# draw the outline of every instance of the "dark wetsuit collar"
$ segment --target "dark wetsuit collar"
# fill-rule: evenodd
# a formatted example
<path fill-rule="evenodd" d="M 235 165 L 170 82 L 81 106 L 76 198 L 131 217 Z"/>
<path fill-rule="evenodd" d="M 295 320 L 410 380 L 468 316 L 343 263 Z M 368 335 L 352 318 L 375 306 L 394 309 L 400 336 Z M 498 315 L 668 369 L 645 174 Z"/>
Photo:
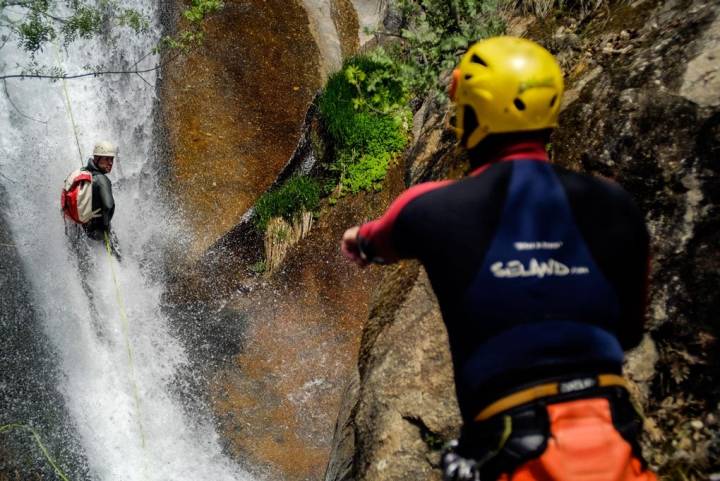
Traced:
<path fill-rule="evenodd" d="M 472 170 L 469 175 L 478 175 L 493 163 L 523 159 L 540 161 L 545 162 L 549 162 L 549 157 L 545 148 L 544 142 L 537 140 L 528 140 L 506 145 L 498 149 L 495 153 L 486 157 L 487 160 L 481 165 Z"/>
<path fill-rule="evenodd" d="M 96 165 L 93 157 L 90 157 L 87 162 L 85 169 L 91 172 L 103 173 Z"/>

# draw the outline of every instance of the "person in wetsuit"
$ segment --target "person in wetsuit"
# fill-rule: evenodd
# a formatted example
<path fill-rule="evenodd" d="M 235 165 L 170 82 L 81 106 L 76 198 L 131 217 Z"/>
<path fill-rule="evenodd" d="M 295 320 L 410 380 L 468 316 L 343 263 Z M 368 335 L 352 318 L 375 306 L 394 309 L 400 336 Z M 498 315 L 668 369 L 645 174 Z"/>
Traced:
<path fill-rule="evenodd" d="M 112 171 L 117 150 L 114 145 L 106 141 L 100 141 L 94 146 L 93 155 L 82 170 L 92 173 L 92 210 L 99 214 L 82 227 L 89 238 L 96 240 L 104 240 L 106 234 L 111 235 L 111 221 L 114 214 L 115 206 L 112 190 L 112 184 L 106 175 Z"/>
<path fill-rule="evenodd" d="M 562 71 L 551 53 L 527 39 L 498 37 L 473 44 L 455 70 L 450 94 L 455 103 L 457 138 L 468 151 L 472 171 L 463 179 L 416 184 L 397 198 L 381 218 L 346 230 L 341 243 L 341 252 L 360 266 L 414 257 L 424 265 L 436 294 L 449 337 L 457 397 L 463 421 L 461 437 L 444 453 L 442 467 L 445 480 L 655 480 L 655 475 L 646 469 L 636 441 L 641 427 L 622 378 L 623 351 L 637 345 L 642 339 L 648 271 L 649 238 L 642 214 L 626 191 L 611 181 L 576 173 L 550 163 L 545 147 L 552 129 L 556 127 L 563 90 Z"/>
<path fill-rule="evenodd" d="M 86 224 L 66 223 L 66 234 L 70 239 L 76 255 L 78 259 L 81 272 L 87 272 L 91 258 L 90 253 L 90 244 L 94 241 L 104 242 L 107 233 L 112 254 L 120 261 L 120 255 L 117 246 L 117 240 L 112 230 L 111 223 L 115 209 L 115 205 L 112 190 L 112 184 L 107 176 L 112 170 L 117 154 L 117 149 L 111 142 L 101 141 L 95 144 L 92 157 L 88 159 L 87 164 L 79 170 L 89 172 L 92 176 L 92 217 Z"/>

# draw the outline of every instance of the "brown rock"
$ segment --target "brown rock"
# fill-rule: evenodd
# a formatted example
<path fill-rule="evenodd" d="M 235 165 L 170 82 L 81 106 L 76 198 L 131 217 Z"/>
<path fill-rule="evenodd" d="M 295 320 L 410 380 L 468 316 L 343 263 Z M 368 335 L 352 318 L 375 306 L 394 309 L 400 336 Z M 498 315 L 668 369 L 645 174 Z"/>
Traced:
<path fill-rule="evenodd" d="M 383 283 L 383 288 L 401 292 L 409 289 L 396 309 L 397 302 L 375 304 L 364 337 L 365 344 L 373 336 L 372 351 L 364 350 L 361 355 L 361 386 L 354 421 L 356 437 L 355 459 L 357 475 L 354 479 L 371 480 L 438 479 L 439 446 L 455 435 L 459 420 L 459 412 L 453 395 L 454 391 L 446 333 L 435 298 L 424 270 L 406 263 L 387 275 Z M 413 270 L 419 274 L 411 286 L 402 287 L 404 280 L 398 285 L 398 274 L 412 275 Z M 368 331 L 375 332 L 374 336 L 368 335 Z"/>
<path fill-rule="evenodd" d="M 309 27 L 307 13 L 299 1 L 228 0 L 221 11 L 210 18 L 205 27 L 205 40 L 201 49 L 169 65 L 164 73 L 162 96 L 171 153 L 171 176 L 173 189 L 195 233 L 194 254 L 199 254 L 235 225 L 259 195 L 268 188 L 295 148 L 307 108 L 320 84 L 319 52 Z"/>

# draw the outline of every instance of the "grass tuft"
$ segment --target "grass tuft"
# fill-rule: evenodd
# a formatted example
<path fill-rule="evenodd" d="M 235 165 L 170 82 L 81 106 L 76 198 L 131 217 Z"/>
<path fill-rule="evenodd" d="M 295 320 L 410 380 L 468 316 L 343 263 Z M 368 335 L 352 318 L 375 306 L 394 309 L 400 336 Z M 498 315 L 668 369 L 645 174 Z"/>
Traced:
<path fill-rule="evenodd" d="M 296 216 L 300 215 L 302 211 L 312 212 L 318 208 L 322 189 L 318 181 L 310 177 L 294 176 L 281 186 L 262 195 L 258 200 L 255 206 L 256 214 L 256 227 L 264 233 L 271 218 L 281 217 L 291 223 Z"/>

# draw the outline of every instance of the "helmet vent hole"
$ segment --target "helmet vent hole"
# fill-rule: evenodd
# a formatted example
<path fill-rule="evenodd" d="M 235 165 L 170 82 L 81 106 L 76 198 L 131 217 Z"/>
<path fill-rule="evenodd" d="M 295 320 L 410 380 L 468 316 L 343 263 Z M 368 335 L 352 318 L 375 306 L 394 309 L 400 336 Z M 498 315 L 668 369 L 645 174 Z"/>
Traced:
<path fill-rule="evenodd" d="M 521 111 L 525 110 L 526 106 L 523 101 L 519 98 L 515 98 L 513 103 L 517 109 Z"/>
<path fill-rule="evenodd" d="M 554 107 L 555 104 L 557 100 L 557 95 L 554 95 L 551 100 L 550 103 L 550 107 Z"/>
<path fill-rule="evenodd" d="M 471 62 L 474 63 L 480 64 L 481 65 L 487 67 L 487 65 L 485 61 L 481 58 L 475 54 L 473 54 L 471 58 Z"/>

